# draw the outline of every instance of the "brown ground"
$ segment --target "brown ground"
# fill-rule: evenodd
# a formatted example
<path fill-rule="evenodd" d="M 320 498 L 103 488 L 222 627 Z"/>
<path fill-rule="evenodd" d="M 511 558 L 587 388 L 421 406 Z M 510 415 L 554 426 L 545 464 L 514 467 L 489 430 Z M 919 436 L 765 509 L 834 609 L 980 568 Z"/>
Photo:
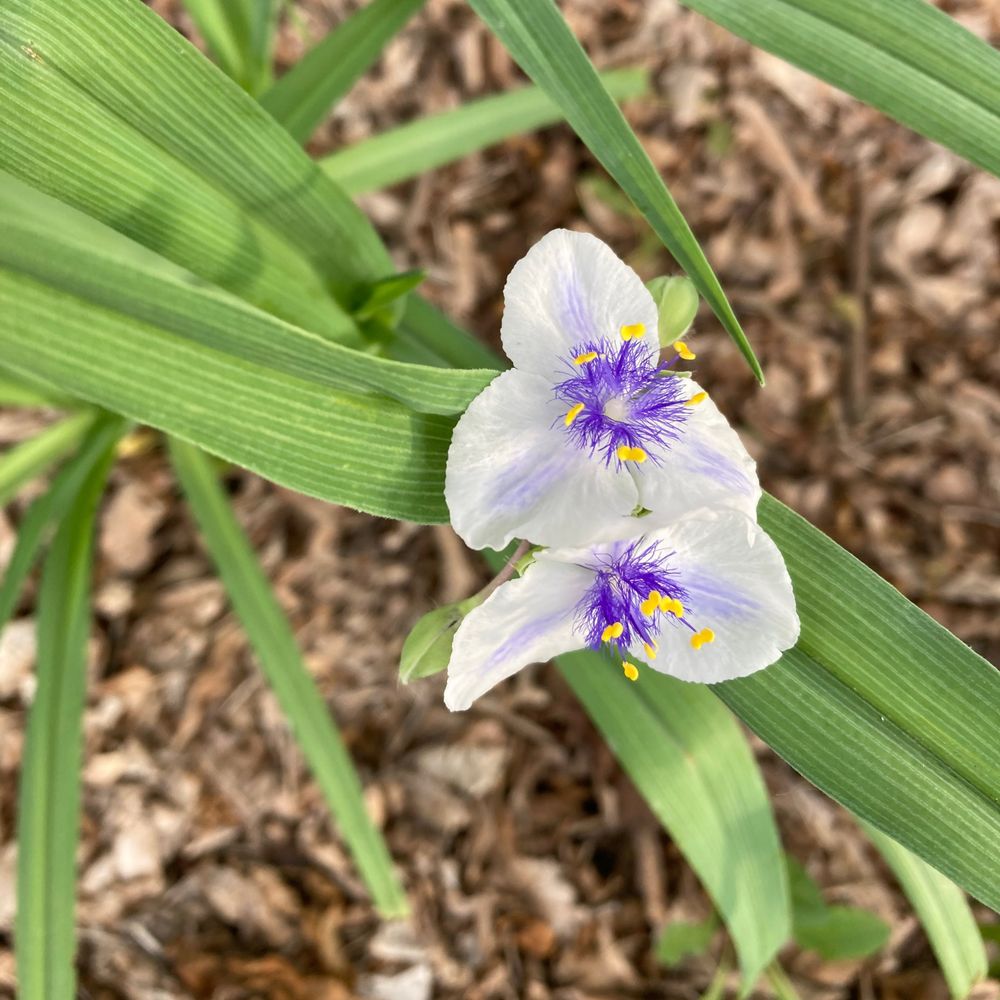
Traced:
<path fill-rule="evenodd" d="M 396 682 L 397 655 L 410 624 L 430 606 L 465 595 L 483 578 L 479 565 L 448 530 L 379 521 L 291 494 L 244 474 L 232 478 L 234 498 L 351 749 L 414 904 L 412 926 L 381 925 L 371 913 L 278 710 L 252 662 L 158 450 L 139 450 L 119 464 L 101 527 L 86 753 L 79 917 L 83 995 L 98 998 L 310 998 L 697 998 L 722 951 L 667 972 L 651 958 L 651 935 L 666 919 L 702 915 L 708 905 L 692 873 L 640 801 L 578 706 L 550 668 L 534 668 L 456 717 L 442 708 L 440 679 L 401 689 Z M 571 24 L 601 67 L 645 64 L 656 90 L 626 111 L 707 250 L 765 366 L 769 385 L 762 393 L 714 319 L 698 323 L 699 372 L 759 460 L 764 486 L 808 516 L 994 662 L 1000 661 L 1000 356 L 994 348 L 1000 312 L 1000 183 L 853 101 L 667 2 L 576 0 L 566 8 Z M 606 189 L 587 151 L 562 127 L 518 139 L 365 202 L 401 265 L 429 268 L 428 292 L 454 316 L 495 343 L 504 274 L 534 240 L 559 224 L 591 229 L 613 244 L 646 278 L 672 269 L 668 257 Z M 826 887 L 828 899 L 868 906 L 893 924 L 891 943 L 873 961 L 826 964 L 791 947 L 782 957 L 803 997 L 920 1000 L 946 996 L 925 938 L 900 893 L 846 814 L 759 747 L 785 844 Z M 519 72 L 459 0 L 431 0 L 366 81 L 357 86 L 316 139 L 315 152 L 516 82 Z M 0 991 L 12 990 L 13 797 L 32 674 L 31 600 L 0 646 Z M 950 7 L 975 32 L 1000 40 L 1000 10 L 994 0 L 965 0 Z M 318 0 L 296 6 L 317 36 L 355 4 Z M 0 415 L 0 440 L 19 440 L 38 424 L 35 416 Z M 0 562 L 24 503 L 0 517 Z M 302 52 L 295 30 L 285 29 L 279 55 L 285 64 Z M 157 5 L 188 26 L 172 2 Z M 1000 997 L 996 982 L 976 996 Z"/>

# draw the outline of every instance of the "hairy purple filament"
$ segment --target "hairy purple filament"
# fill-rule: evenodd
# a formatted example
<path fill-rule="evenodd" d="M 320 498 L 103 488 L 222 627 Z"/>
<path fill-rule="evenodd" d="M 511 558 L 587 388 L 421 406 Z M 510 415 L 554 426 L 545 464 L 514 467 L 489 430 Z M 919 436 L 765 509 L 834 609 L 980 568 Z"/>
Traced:
<path fill-rule="evenodd" d="M 615 641 L 619 648 L 624 650 L 644 644 L 652 645 L 654 636 L 660 630 L 663 618 L 672 618 L 677 623 L 692 628 L 687 622 L 657 608 L 649 615 L 640 608 L 654 590 L 667 599 L 676 599 L 686 604 L 689 595 L 677 579 L 677 573 L 669 567 L 670 552 L 661 552 L 660 543 L 647 543 L 641 538 L 629 543 L 620 543 L 598 556 L 588 568 L 596 573 L 595 581 L 582 598 L 577 608 L 577 621 L 590 646 L 600 649 L 605 628 L 616 623 L 621 623 L 622 631 Z"/>
<path fill-rule="evenodd" d="M 555 396 L 571 409 L 581 404 L 583 408 L 566 429 L 575 445 L 603 458 L 606 464 L 620 461 L 616 453 L 620 447 L 641 448 L 651 461 L 657 462 L 664 451 L 679 437 L 688 413 L 678 378 L 663 375 L 672 365 L 658 363 L 657 356 L 638 340 L 616 342 L 604 338 L 578 345 L 566 362 L 570 377 L 555 386 Z M 574 364 L 573 359 L 595 352 L 597 357 L 583 364 Z"/>

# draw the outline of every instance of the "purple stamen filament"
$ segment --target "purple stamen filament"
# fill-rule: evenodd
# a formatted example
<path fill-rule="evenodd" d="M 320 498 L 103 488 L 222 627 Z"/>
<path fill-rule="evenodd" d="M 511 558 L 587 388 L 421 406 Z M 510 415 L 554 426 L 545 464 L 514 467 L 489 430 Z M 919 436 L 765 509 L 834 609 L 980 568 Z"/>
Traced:
<path fill-rule="evenodd" d="M 608 552 L 600 554 L 589 567 L 595 574 L 595 580 L 583 597 L 577 609 L 577 620 L 591 647 L 598 648 L 610 641 L 622 651 L 647 646 L 655 650 L 655 635 L 661 631 L 665 617 L 695 632 L 694 628 L 686 619 L 666 609 L 671 606 L 682 607 L 685 617 L 690 611 L 686 604 L 688 594 L 669 565 L 671 552 L 661 552 L 659 543 L 639 539 L 630 543 L 620 543 Z M 654 601 L 652 594 L 660 595 Z"/>
<path fill-rule="evenodd" d="M 555 396 L 568 407 L 565 422 L 568 434 L 575 445 L 610 464 L 613 460 L 620 466 L 625 460 L 658 462 L 673 440 L 679 437 L 688 414 L 682 385 L 674 377 L 663 377 L 678 359 L 660 364 L 655 353 L 638 339 L 616 341 L 606 338 L 579 344 L 566 360 L 567 378 L 554 387 Z"/>

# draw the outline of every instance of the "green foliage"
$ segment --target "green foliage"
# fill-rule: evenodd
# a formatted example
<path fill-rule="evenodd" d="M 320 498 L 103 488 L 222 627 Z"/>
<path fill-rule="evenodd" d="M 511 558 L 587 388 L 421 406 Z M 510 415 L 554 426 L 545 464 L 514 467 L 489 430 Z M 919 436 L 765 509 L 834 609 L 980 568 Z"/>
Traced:
<path fill-rule="evenodd" d="M 865 957 L 879 950 L 888 938 L 889 928 L 881 919 L 866 910 L 847 906 L 828 906 L 824 900 L 819 888 L 803 867 L 793 858 L 787 856 L 787 863 L 792 904 L 794 938 L 801 948 L 815 951 L 828 961 Z"/>
<path fill-rule="evenodd" d="M 20 489 L 48 467 L 74 450 L 94 422 L 94 412 L 84 410 L 51 425 L 31 438 L 6 451 L 0 458 L 0 506 L 5 505 Z"/>
<path fill-rule="evenodd" d="M 1000 53 L 925 0 L 782 0 L 682 0 L 687 5 L 755 44 L 784 58 L 861 99 L 993 173 L 1000 174 Z"/>
<path fill-rule="evenodd" d="M 209 48 L 210 53 L 226 74 L 250 93 L 257 94 L 267 87 L 271 78 L 271 57 L 275 24 L 278 12 L 279 0 L 184 0 L 184 4 Z"/>
<path fill-rule="evenodd" d="M 707 950 L 718 927 L 718 920 L 713 912 L 708 918 L 699 922 L 676 921 L 669 924 L 662 929 L 656 941 L 655 954 L 658 961 L 669 968 L 677 967 L 686 957 L 701 955 Z"/>
<path fill-rule="evenodd" d="M 469 0 L 471 4 L 532 79 L 546 91 L 563 112 L 568 122 L 633 202 L 679 264 L 683 267 L 739 348 L 759 381 L 763 383 L 761 368 L 718 281 L 688 225 L 649 158 L 554 4 L 539 4 L 531 0 Z"/>
<path fill-rule="evenodd" d="M 226 80 L 195 49 L 139 0 L 95 0 L 83 5 L 51 0 L 9 0 L 0 12 L 0 100 L 7 111 L 0 122 L 0 168 L 85 212 L 198 275 L 295 324 L 337 339 L 345 322 L 340 302 L 352 300 L 365 286 L 392 273 L 393 264 L 370 223 L 270 115 L 234 83 Z"/>
<path fill-rule="evenodd" d="M 106 414 L 91 415 L 90 425 L 78 453 L 70 459 L 54 478 L 48 490 L 33 502 L 18 526 L 17 539 L 0 584 L 0 634 L 14 611 L 25 581 L 33 567 L 51 526 L 62 521 L 69 506 L 81 491 L 84 482 L 96 463 L 105 456 L 124 431 L 125 423 L 119 417 Z"/>
<path fill-rule="evenodd" d="M 982 938 L 963 892 L 948 879 L 891 838 L 867 825 L 862 825 L 893 871 L 921 921 L 943 972 L 953 999 L 960 1000 L 968 995 L 974 985 L 987 975 L 987 957 Z"/>
<path fill-rule="evenodd" d="M 299 143 L 304 143 L 325 117 L 332 106 L 378 58 L 383 48 L 425 0 L 372 0 L 368 4 L 330 32 L 259 99 L 261 104 Z"/>
<path fill-rule="evenodd" d="M 81 727 L 86 681 L 86 653 L 90 619 L 89 595 L 94 517 L 113 453 L 105 441 L 103 455 L 92 465 L 57 533 L 45 563 L 38 605 L 37 689 L 29 715 L 18 800 L 18 907 L 14 926 L 20 996 L 25 1000 L 71 1000 L 75 995 L 74 951 L 75 859 L 79 825 Z"/>
<path fill-rule="evenodd" d="M 31 328 L 54 328 L 54 337 L 63 342 L 61 315 L 81 308 L 99 315 L 109 310 L 124 323 L 156 328 L 168 337 L 183 340 L 177 351 L 189 348 L 193 356 L 223 355 L 328 387 L 361 393 L 384 393 L 419 411 L 447 414 L 460 413 L 489 380 L 493 372 L 430 371 L 351 350 L 308 331 L 283 322 L 208 284 L 114 231 L 0 173 L 0 205 L 9 238 L 0 249 L 0 294 L 10 296 L 11 327 Z M 372 310 L 384 309 L 415 282 L 412 272 L 375 284 L 364 306 Z M 10 366 L 21 366 L 20 358 L 31 360 L 35 345 L 29 342 L 5 359 Z M 91 346 L 81 337 L 84 355 Z"/>
<path fill-rule="evenodd" d="M 429 116 L 395 128 L 325 157 L 319 162 L 327 174 L 349 193 L 358 194 L 376 190 L 422 174 L 520 133 L 562 121 L 562 111 L 543 90 L 537 87 L 524 87 L 500 95 L 482 98 L 455 109 Z M 622 100 L 641 95 L 648 90 L 648 76 L 643 69 L 621 69 L 599 74 L 602 85 L 615 100 Z"/>
<path fill-rule="evenodd" d="M 753 676 L 714 686 L 715 692 L 787 761 L 828 794 L 914 851 L 990 906 L 1000 906 L 1000 747 L 994 737 L 1000 706 L 1000 673 L 824 534 L 770 496 L 762 498 L 758 519 L 780 548 L 793 581 L 802 628 L 799 643 L 776 664 Z"/>
<path fill-rule="evenodd" d="M 670 833 L 698 875 L 726 923 L 740 959 L 744 984 L 748 989 L 789 937 L 791 927 L 784 865 L 768 797 L 760 773 L 738 724 L 706 687 L 687 684 L 645 669 L 633 685 L 624 679 L 620 669 L 598 653 L 584 651 L 557 657 L 561 673 L 587 710 L 658 819 Z"/>
<path fill-rule="evenodd" d="M 208 458 L 195 447 L 173 439 L 169 446 L 175 469 L 201 529 L 206 544 L 259 661 L 262 670 L 278 700 L 380 913 L 387 917 L 403 915 L 407 909 L 405 895 L 394 874 L 388 850 L 366 811 L 361 785 L 340 736 L 303 661 L 290 626 L 277 601 L 249 543 L 232 512 Z"/>

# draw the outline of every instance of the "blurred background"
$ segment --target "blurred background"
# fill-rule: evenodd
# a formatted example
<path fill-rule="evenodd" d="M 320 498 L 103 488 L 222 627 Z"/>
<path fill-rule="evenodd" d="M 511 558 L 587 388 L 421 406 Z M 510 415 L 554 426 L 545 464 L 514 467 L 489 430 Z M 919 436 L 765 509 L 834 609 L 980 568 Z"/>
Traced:
<path fill-rule="evenodd" d="M 553 669 L 533 667 L 457 716 L 444 710 L 440 677 L 401 688 L 396 672 L 402 640 L 421 613 L 478 589 L 488 576 L 450 529 L 386 522 L 293 494 L 242 472 L 229 480 L 236 504 L 346 739 L 415 907 L 411 924 L 385 925 L 375 918 L 201 547 L 153 433 L 126 438 L 99 529 L 95 624 L 91 639 L 80 887 L 82 997 L 331 1000 L 696 998 L 707 988 L 727 944 L 719 933 L 709 953 L 666 968 L 653 953 L 657 930 L 670 920 L 702 920 L 712 909 L 699 884 Z M 763 486 L 822 528 L 995 664 L 1000 655 L 1000 182 L 832 88 L 757 50 L 670 0 L 570 0 L 562 6 L 571 26 L 600 68 L 644 66 L 651 90 L 624 110 L 705 248 L 767 372 L 763 391 L 707 309 L 690 337 L 699 374 L 758 461 Z M 545 232 L 560 225 L 595 232 L 647 279 L 677 268 L 565 125 L 507 141 L 412 182 L 360 199 L 402 268 L 426 268 L 424 291 L 454 319 L 497 346 L 503 281 L 511 265 Z M 943 1000 L 948 994 L 923 932 L 893 878 L 847 814 L 755 742 L 785 845 L 823 888 L 827 901 L 865 907 L 889 925 L 888 943 L 870 959 L 831 962 L 790 945 L 781 961 L 804 1000 Z M 523 75 L 461 0 L 430 0 L 313 138 L 309 151 L 322 155 L 394 125 L 520 84 Z M 31 701 L 35 643 L 31 593 L 0 643 L 0 994 L 13 995 L 13 817 L 26 707 Z M 338 0 L 296 0 L 284 17 L 276 58 L 283 68 L 360 4 Z M 978 35 L 1000 43 L 1000 2 L 959 0 L 941 5 Z M 0 446 L 21 441 L 53 418 L 45 411 L 0 412 Z M 30 489 L 0 516 L 0 567 L 8 557 Z M 180 3 L 155 0 L 155 10 L 198 43 Z M 1000 999 L 996 980 L 978 987 L 977 1000 Z"/>

